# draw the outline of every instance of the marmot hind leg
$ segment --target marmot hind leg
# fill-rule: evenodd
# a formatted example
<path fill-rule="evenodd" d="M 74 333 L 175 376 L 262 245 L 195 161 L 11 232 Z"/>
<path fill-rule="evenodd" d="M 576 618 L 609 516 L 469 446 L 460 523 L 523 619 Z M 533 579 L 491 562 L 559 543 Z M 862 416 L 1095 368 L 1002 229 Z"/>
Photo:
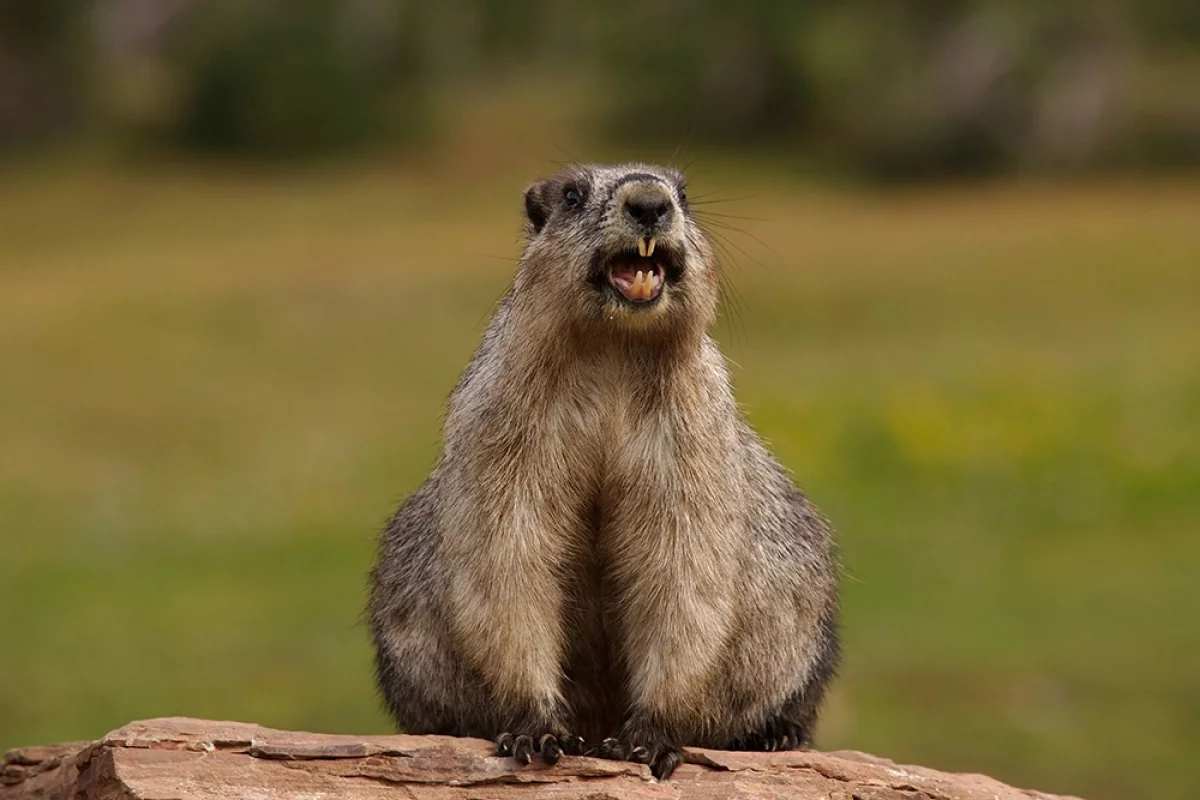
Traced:
<path fill-rule="evenodd" d="M 811 748 L 813 742 L 811 726 L 797 723 L 781 716 L 768 721 L 760 730 L 750 733 L 731 742 L 722 749 L 745 751 L 764 751 L 768 752 Z"/>
<path fill-rule="evenodd" d="M 751 751 L 774 751 L 812 748 L 814 731 L 820 706 L 826 690 L 836 671 L 840 649 L 836 618 L 831 612 L 822 619 L 820 629 L 821 650 L 803 688 L 785 701 L 780 709 L 768 717 L 761 727 L 735 739 L 721 749 Z"/>

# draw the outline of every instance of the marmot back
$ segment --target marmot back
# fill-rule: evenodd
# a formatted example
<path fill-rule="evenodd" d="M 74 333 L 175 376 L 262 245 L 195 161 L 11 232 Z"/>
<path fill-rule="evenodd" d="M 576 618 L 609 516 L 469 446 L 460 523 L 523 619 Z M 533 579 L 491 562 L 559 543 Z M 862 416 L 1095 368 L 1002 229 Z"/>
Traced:
<path fill-rule="evenodd" d="M 681 746 L 767 750 L 810 746 L 819 704 L 838 660 L 836 564 L 830 530 L 737 411 L 722 355 L 708 333 L 716 317 L 719 271 L 712 248 L 689 211 L 681 174 L 649 165 L 574 166 L 526 191 L 527 244 L 508 292 L 449 401 L 442 457 L 426 482 L 401 505 L 382 535 L 369 607 L 381 692 L 404 731 L 494 738 L 501 753 L 528 762 L 536 751 L 548 762 L 578 751 L 649 763 L 656 777 L 666 777 L 682 759 Z"/>

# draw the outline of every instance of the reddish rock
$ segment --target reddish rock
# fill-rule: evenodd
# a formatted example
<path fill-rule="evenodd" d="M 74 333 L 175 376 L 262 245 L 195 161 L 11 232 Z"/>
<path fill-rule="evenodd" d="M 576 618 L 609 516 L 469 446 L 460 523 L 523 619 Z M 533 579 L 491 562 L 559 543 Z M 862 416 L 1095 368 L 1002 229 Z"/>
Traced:
<path fill-rule="evenodd" d="M 0 800 L 35 798 L 86 798 L 90 800 L 293 800 L 378 799 L 488 800 L 550 798 L 557 800 L 631 800 L 635 798 L 764 798 L 794 800 L 1063 800 L 1055 796 L 1012 788 L 985 776 L 950 774 L 922 767 L 904 766 L 857 752 L 812 752 L 754 753 L 688 750 L 688 761 L 666 782 L 655 782 L 646 766 L 567 756 L 553 767 L 537 762 L 523 768 L 511 759 L 496 757 L 487 741 L 433 736 L 344 736 L 274 730 L 244 723 L 167 718 L 131 723 L 96 742 L 16 749 L 6 754 L 0 769 Z"/>

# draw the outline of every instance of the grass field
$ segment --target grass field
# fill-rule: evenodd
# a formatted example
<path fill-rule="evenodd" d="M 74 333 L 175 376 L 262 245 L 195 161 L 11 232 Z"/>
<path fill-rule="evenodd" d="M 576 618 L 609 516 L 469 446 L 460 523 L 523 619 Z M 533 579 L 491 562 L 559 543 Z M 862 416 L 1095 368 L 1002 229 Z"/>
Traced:
<path fill-rule="evenodd" d="M 980 187 L 893 195 L 804 189 L 747 170 L 695 168 L 691 193 L 755 197 L 708 208 L 750 219 L 713 218 L 738 251 L 730 274 L 739 310 L 720 330 L 748 416 L 840 530 L 845 560 L 845 669 L 827 711 L 821 742 L 1095 799 L 1200 797 L 1200 284 L 1200 183 Z M 524 174 L 468 177 L 389 169 L 238 177 L 172 168 L 151 173 L 21 171 L 0 182 L 0 748 L 98 735 L 133 718 L 183 714 L 331 731 L 384 732 L 360 613 L 375 532 L 400 498 L 419 483 L 437 454 L 439 411 L 513 268 Z"/>

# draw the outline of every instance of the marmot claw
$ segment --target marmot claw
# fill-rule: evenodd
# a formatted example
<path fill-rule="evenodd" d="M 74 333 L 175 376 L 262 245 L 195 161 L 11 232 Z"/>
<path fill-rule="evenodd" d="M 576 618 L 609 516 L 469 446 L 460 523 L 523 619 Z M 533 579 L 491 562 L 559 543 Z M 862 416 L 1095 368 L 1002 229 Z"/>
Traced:
<path fill-rule="evenodd" d="M 539 736 L 506 732 L 499 734 L 495 741 L 498 756 L 512 757 L 522 764 L 530 764 L 534 753 L 540 753 L 544 762 L 551 765 L 558 762 L 563 754 L 572 755 L 582 755 L 584 751 L 584 740 L 580 737 L 569 734 L 546 733 Z"/>
<path fill-rule="evenodd" d="M 619 739 L 610 737 L 605 739 L 597 746 L 588 749 L 587 754 L 611 760 L 629 761 L 649 765 L 654 778 L 661 780 L 667 779 L 684 759 L 682 751 L 677 745 L 666 741 L 642 744 L 635 744 L 624 742 Z"/>

